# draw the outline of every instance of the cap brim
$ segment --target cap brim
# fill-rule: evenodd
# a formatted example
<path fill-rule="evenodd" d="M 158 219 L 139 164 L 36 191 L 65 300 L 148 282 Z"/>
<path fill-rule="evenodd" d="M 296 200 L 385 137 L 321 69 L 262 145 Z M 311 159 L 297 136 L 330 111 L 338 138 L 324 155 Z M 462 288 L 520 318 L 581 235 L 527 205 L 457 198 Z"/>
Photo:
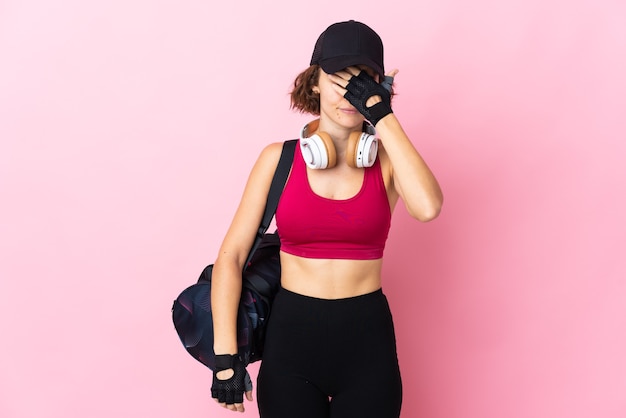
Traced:
<path fill-rule="evenodd" d="M 371 68 L 382 77 L 384 77 L 384 69 L 368 57 L 360 55 L 356 55 L 352 56 L 348 56 L 336 57 L 320 61 L 319 64 L 324 71 L 329 74 L 333 74 L 350 66 L 365 65 Z"/>

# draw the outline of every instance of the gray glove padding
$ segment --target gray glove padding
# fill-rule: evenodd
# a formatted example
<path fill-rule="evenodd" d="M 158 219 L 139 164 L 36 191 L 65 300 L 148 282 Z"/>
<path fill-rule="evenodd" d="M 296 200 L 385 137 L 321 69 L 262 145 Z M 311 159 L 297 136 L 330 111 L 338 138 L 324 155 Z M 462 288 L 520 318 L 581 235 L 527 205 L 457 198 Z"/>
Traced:
<path fill-rule="evenodd" d="M 225 403 L 228 405 L 238 403 L 243 403 L 243 396 L 244 392 L 252 390 L 252 382 L 248 373 L 241 359 L 238 355 L 215 355 L 215 370 L 213 376 L 213 381 L 211 389 L 211 395 L 221 403 Z M 231 378 L 223 380 L 217 378 L 217 373 L 229 369 L 233 369 L 234 373 Z"/>
<path fill-rule="evenodd" d="M 388 91 L 391 92 L 392 84 L 393 86 L 394 76 L 385 75 L 383 80 L 380 84 Z"/>
<path fill-rule="evenodd" d="M 343 95 L 361 114 L 375 126 L 381 118 L 392 113 L 391 105 L 390 82 L 386 76 L 382 84 L 378 83 L 363 70 L 358 75 L 351 78 L 346 87 L 347 92 Z M 369 98 L 377 95 L 381 97 L 381 102 L 369 107 L 365 105 Z"/>

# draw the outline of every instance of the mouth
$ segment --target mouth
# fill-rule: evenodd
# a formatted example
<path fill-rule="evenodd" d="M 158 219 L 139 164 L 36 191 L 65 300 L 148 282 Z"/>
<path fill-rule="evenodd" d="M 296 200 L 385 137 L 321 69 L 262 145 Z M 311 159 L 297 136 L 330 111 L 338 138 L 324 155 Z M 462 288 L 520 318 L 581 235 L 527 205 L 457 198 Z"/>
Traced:
<path fill-rule="evenodd" d="M 351 107 L 340 107 L 339 110 L 344 113 L 351 114 L 358 114 L 359 112 L 354 107 L 350 106 Z"/>

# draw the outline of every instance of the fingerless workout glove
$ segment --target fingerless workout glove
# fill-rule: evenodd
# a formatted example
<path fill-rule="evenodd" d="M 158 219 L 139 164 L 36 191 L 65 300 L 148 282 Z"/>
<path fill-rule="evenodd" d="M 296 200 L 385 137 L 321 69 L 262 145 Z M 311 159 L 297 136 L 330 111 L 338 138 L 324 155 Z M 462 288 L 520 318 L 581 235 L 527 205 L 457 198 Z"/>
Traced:
<path fill-rule="evenodd" d="M 252 383 L 243 363 L 238 355 L 215 355 L 215 368 L 213 376 L 213 381 L 211 389 L 212 397 L 217 399 L 221 403 L 231 404 L 238 403 L 243 403 L 243 395 L 246 390 L 252 390 Z M 223 380 L 217 378 L 217 373 L 229 369 L 233 369 L 234 373 L 231 378 Z"/>
<path fill-rule="evenodd" d="M 343 96 L 375 127 L 379 120 L 388 114 L 393 113 L 391 107 L 391 94 L 384 86 L 378 83 L 363 70 L 358 75 L 352 77 L 346 87 L 347 92 Z M 370 107 L 366 107 L 366 103 L 369 98 L 377 95 L 381 97 L 382 101 Z"/>

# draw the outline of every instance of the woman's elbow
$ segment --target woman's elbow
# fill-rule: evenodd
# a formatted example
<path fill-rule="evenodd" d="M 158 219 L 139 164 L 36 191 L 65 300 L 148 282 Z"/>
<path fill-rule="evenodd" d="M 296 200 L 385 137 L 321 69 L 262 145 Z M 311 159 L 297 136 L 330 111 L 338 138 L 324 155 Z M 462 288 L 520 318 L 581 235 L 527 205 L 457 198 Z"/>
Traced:
<path fill-rule="evenodd" d="M 417 209 L 411 210 L 411 208 L 408 208 L 409 213 L 413 218 L 422 222 L 428 222 L 433 220 L 438 217 L 441 211 L 443 203 L 443 198 L 441 197 L 436 199 L 432 199 L 427 205 L 423 205 Z"/>

